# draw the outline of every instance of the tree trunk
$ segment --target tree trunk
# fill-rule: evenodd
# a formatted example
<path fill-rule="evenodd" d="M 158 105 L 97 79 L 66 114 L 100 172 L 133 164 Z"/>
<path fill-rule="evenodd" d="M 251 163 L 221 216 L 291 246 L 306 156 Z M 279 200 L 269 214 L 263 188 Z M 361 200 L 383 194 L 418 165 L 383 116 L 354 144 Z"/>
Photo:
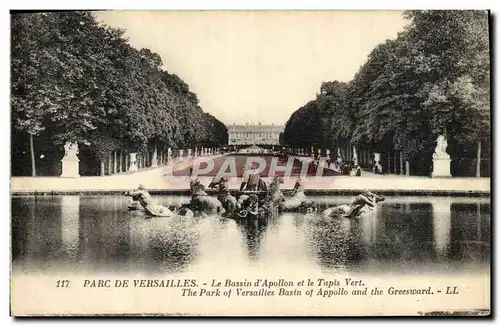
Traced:
<path fill-rule="evenodd" d="M 387 174 L 390 174 L 390 164 L 391 162 L 390 157 L 390 153 L 388 150 L 387 155 Z"/>
<path fill-rule="evenodd" d="M 118 172 L 120 173 L 123 172 L 123 151 L 120 151 L 119 156 L 119 168 Z"/>
<path fill-rule="evenodd" d="M 409 161 L 405 161 L 406 169 L 406 176 L 410 176 L 410 165 Z"/>
<path fill-rule="evenodd" d="M 479 140 L 477 144 L 477 154 L 476 171 L 476 177 L 478 177 L 478 179 L 481 175 L 481 140 Z"/>
<path fill-rule="evenodd" d="M 118 166 L 117 161 L 117 153 L 116 150 L 113 154 L 113 172 L 115 175 L 118 171 L 117 164 Z"/>
<path fill-rule="evenodd" d="M 476 204 L 477 208 L 477 240 L 480 241 L 482 240 L 482 233 L 481 224 L 482 220 L 481 215 L 481 205 L 479 202 Z"/>
<path fill-rule="evenodd" d="M 33 177 L 36 176 L 36 167 L 35 156 L 33 140 L 33 135 L 30 134 L 29 136 L 30 148 L 31 161 L 32 175 Z"/>
<path fill-rule="evenodd" d="M 400 156 L 399 164 L 400 162 L 400 175 L 403 175 L 404 174 L 403 167 L 403 155 L 401 151 L 399 156 Z"/>
<path fill-rule="evenodd" d="M 105 166 L 103 158 L 100 162 L 100 175 L 103 176 L 105 175 Z"/>
<path fill-rule="evenodd" d="M 393 167 L 394 173 L 396 176 L 397 172 L 397 157 L 396 152 L 397 151 L 393 152 Z"/>
<path fill-rule="evenodd" d="M 111 175 L 112 173 L 112 154 L 111 152 L 108 158 L 108 175 Z"/>

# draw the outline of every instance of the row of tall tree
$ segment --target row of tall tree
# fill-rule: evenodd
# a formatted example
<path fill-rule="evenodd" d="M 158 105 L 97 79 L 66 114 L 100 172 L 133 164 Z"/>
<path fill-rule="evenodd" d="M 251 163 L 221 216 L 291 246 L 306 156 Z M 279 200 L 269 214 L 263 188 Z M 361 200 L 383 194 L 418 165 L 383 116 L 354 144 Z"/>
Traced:
<path fill-rule="evenodd" d="M 216 147 L 227 143 L 227 130 L 223 123 L 201 109 L 197 97 L 183 80 L 173 73 L 165 70 L 160 56 L 147 49 L 136 49 L 130 45 L 122 30 L 101 24 L 91 12 L 69 12 L 25 13 L 11 15 L 11 90 L 12 144 L 17 148 L 12 153 L 20 153 L 19 147 L 27 146 L 22 152 L 30 152 L 32 174 L 36 175 L 37 146 L 42 146 L 46 152 L 55 147 L 60 151 L 66 141 L 77 142 L 81 149 L 92 152 L 98 159 L 104 159 L 113 151 L 141 152 L 154 149 L 177 148 L 194 148 L 194 146 Z"/>
<path fill-rule="evenodd" d="M 448 153 L 452 156 L 455 167 L 464 158 L 476 157 L 476 176 L 480 175 L 481 161 L 490 161 L 490 103 L 489 14 L 484 11 L 447 11 L 430 10 L 426 11 L 408 11 L 403 14 L 409 22 L 395 40 L 388 40 L 373 49 L 366 62 L 349 82 L 324 82 L 316 99 L 308 103 L 292 114 L 285 127 L 285 141 L 289 146 L 306 148 L 313 146 L 326 148 L 352 146 L 359 146 L 375 151 L 399 151 L 405 160 L 423 167 L 418 174 L 427 174 L 431 168 L 430 164 L 438 135 L 443 134 L 448 138 Z M 419 161 L 427 161 L 423 166 Z"/>

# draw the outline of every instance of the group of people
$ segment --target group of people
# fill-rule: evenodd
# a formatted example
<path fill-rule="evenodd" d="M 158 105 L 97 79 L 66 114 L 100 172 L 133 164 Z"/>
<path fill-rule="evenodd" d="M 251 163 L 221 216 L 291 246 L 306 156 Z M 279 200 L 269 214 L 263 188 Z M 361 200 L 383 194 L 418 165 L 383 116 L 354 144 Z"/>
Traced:
<path fill-rule="evenodd" d="M 336 161 L 328 165 L 332 170 L 343 175 L 356 176 L 361 176 L 362 172 L 362 170 L 360 166 L 357 161 L 349 162 L 340 162 Z"/>

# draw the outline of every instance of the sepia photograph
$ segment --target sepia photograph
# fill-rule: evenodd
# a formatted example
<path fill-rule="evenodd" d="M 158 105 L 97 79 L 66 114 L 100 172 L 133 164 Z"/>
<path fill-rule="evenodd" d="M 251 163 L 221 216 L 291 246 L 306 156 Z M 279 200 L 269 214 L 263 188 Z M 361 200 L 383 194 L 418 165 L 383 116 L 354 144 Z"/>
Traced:
<path fill-rule="evenodd" d="M 377 317 L 398 316 L 491 316 L 491 201 L 492 147 L 491 102 L 491 12 L 484 10 L 53 10 L 49 11 L 10 11 L 10 315 L 16 317 L 41 316 L 296 316 Z"/>

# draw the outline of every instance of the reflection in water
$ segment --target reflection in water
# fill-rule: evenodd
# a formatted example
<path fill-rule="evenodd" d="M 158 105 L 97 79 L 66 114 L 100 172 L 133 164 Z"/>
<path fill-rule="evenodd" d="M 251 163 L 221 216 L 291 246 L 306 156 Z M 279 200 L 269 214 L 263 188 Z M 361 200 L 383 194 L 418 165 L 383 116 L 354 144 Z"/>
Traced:
<path fill-rule="evenodd" d="M 191 262 L 195 254 L 195 248 L 198 235 L 191 222 L 182 218 L 168 218 L 146 219 L 138 216 L 132 220 L 130 226 L 131 250 L 133 254 L 134 260 L 138 260 L 136 265 L 145 267 L 151 264 L 156 269 L 168 272 L 176 272 L 180 271 Z"/>
<path fill-rule="evenodd" d="M 456 260 L 464 260 L 474 262 L 481 262 L 489 260 L 490 248 L 490 203 L 479 202 L 474 204 L 460 203 L 451 203 L 451 218 L 450 247 L 449 254 L 451 259 Z"/>
<path fill-rule="evenodd" d="M 376 243 L 377 237 L 377 223 L 379 219 L 380 212 L 376 207 L 374 210 L 366 213 L 364 218 L 359 221 L 362 232 L 363 243 L 367 246 L 371 246 Z"/>
<path fill-rule="evenodd" d="M 360 259 L 359 233 L 360 229 L 358 221 L 345 219 L 319 219 L 315 218 L 309 220 L 308 227 L 306 232 L 310 247 L 315 250 L 320 264 L 324 267 L 342 270 L 356 263 Z"/>
<path fill-rule="evenodd" d="M 80 207 L 80 196 L 62 196 L 61 201 L 61 222 L 62 226 L 61 229 L 62 233 L 61 237 L 63 245 L 64 251 L 67 254 L 68 258 L 74 259 L 77 258 L 79 249 L 79 227 L 80 213 L 79 215 Z"/>
<path fill-rule="evenodd" d="M 240 231 L 245 241 L 247 251 L 249 259 L 253 261 L 259 258 L 261 243 L 265 235 L 266 228 L 267 224 L 261 220 L 261 221 L 257 220 L 238 220 L 237 222 Z"/>
<path fill-rule="evenodd" d="M 434 230 L 434 244 L 437 256 L 443 258 L 447 257 L 447 253 L 450 240 L 451 220 L 451 205 L 450 201 L 445 198 L 434 198 L 432 201 L 433 230 Z"/>
<path fill-rule="evenodd" d="M 20 213 L 22 218 L 27 219 L 21 223 L 25 225 L 25 232 L 20 234 L 22 240 L 25 244 L 25 249 L 24 253 L 28 260 L 39 263 L 42 266 L 50 264 L 50 261 L 58 259 L 64 260 L 65 256 L 62 250 L 61 226 L 62 222 L 61 217 L 61 197 L 51 197 L 43 200 L 39 200 L 35 198 L 31 198 L 24 202 L 21 202 Z M 19 243 L 17 239 L 12 244 Z"/>
<path fill-rule="evenodd" d="M 412 197 L 389 197 L 374 210 L 359 220 L 336 219 L 324 220 L 313 214 L 285 213 L 263 222 L 243 221 L 210 217 L 198 219 L 181 217 L 148 219 L 140 212 L 126 211 L 127 198 L 120 196 L 56 196 L 51 197 L 12 197 L 12 257 L 13 263 L 26 269 L 73 268 L 84 271 L 111 271 L 120 270 L 173 273 L 192 270 L 228 270 L 229 263 L 232 267 L 278 268 L 285 265 L 318 268 L 329 271 L 350 270 L 400 270 L 411 272 L 425 269 L 462 268 L 466 266 L 484 266 L 489 264 L 490 246 L 490 198 Z M 159 202 L 175 202 L 177 197 L 158 196 L 154 199 Z M 348 203 L 351 197 L 331 197 L 337 203 Z M 325 202 L 330 197 L 321 197 Z"/>
<path fill-rule="evenodd" d="M 377 208 L 379 212 L 378 216 L 383 221 L 383 232 L 378 232 L 377 240 L 374 245 L 365 248 L 368 256 L 386 264 L 393 264 L 397 262 L 402 268 L 412 269 L 416 263 L 420 264 L 427 263 L 433 259 L 432 217 L 431 204 L 419 202 L 409 204 L 409 212 L 401 211 L 398 206 L 385 202 Z"/>

